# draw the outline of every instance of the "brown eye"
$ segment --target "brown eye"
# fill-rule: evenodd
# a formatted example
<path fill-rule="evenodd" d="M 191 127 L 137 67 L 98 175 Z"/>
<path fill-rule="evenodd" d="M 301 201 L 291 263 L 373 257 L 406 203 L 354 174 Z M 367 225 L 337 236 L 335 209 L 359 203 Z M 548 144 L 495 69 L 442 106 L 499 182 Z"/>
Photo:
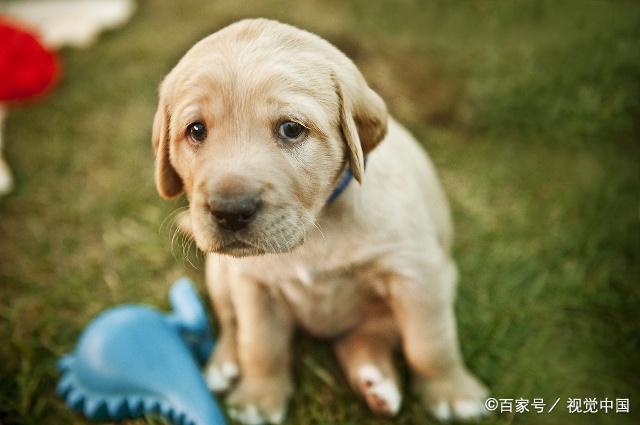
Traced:
<path fill-rule="evenodd" d="M 278 136 L 281 140 L 286 141 L 295 141 L 302 136 L 306 129 L 304 126 L 296 122 L 290 121 L 285 121 L 280 124 L 278 128 Z"/>
<path fill-rule="evenodd" d="M 194 122 L 188 126 L 187 130 L 187 134 L 190 140 L 197 144 L 203 143 L 207 136 L 207 129 L 204 123 L 200 122 Z"/>

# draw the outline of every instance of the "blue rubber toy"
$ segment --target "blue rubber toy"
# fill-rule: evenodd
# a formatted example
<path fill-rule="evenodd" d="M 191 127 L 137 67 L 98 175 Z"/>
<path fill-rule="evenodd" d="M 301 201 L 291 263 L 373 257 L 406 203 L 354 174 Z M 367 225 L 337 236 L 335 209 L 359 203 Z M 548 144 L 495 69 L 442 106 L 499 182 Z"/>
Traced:
<path fill-rule="evenodd" d="M 172 286 L 169 297 L 174 313 L 164 314 L 153 308 L 140 305 L 126 305 L 113 308 L 101 314 L 91 322 L 83 332 L 74 351 L 60 360 L 59 366 L 63 374 L 56 390 L 73 410 L 83 413 L 88 419 L 97 421 L 141 418 L 148 414 L 160 414 L 176 425 L 222 425 L 226 423 L 224 417 L 208 389 L 199 368 L 205 362 L 214 346 L 204 309 L 190 280 L 183 277 Z"/>

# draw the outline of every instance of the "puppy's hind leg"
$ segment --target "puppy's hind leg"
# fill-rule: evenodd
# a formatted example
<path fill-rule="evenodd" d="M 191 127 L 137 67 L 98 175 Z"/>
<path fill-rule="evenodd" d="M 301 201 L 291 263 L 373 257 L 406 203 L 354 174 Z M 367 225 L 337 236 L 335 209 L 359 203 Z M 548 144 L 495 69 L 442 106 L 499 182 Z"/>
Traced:
<path fill-rule="evenodd" d="M 370 409 L 375 413 L 388 416 L 394 416 L 399 411 L 401 403 L 401 394 L 396 371 L 393 364 L 393 350 L 397 343 L 399 337 L 391 316 L 387 314 L 370 318 L 346 335 L 336 341 L 334 347 L 339 360 L 348 378 L 351 385 L 365 400 Z"/>
<path fill-rule="evenodd" d="M 212 256 L 208 256 L 206 262 L 206 281 L 220 327 L 220 332 L 214 352 L 210 358 L 205 369 L 205 376 L 208 387 L 214 392 L 225 392 L 231 387 L 240 374 L 239 364 L 237 354 L 237 324 L 236 317 L 229 291 L 229 283 L 227 273 L 219 258 Z"/>
<path fill-rule="evenodd" d="M 390 303 L 402 335 L 403 349 L 408 362 L 415 373 L 415 385 L 429 411 L 439 420 L 472 420 L 480 418 L 488 413 L 484 407 L 484 401 L 488 394 L 486 387 L 465 368 L 459 348 L 453 305 L 457 274 L 454 263 L 446 257 L 442 264 L 430 265 L 424 276 L 429 283 L 397 276 L 389 282 Z"/>

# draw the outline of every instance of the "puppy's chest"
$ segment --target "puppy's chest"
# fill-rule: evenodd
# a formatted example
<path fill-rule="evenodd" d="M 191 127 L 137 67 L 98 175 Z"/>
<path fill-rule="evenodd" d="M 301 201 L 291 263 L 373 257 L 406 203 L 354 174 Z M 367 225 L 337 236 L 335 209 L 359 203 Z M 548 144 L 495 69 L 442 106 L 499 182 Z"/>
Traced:
<path fill-rule="evenodd" d="M 304 264 L 296 264 L 291 267 L 290 272 L 274 283 L 289 305 L 299 324 L 313 334 L 323 337 L 331 337 L 343 332 L 356 325 L 364 319 L 371 307 L 381 301 L 381 285 L 376 284 L 377 280 L 371 273 L 370 268 L 367 273 L 360 268 L 344 268 L 333 270 L 322 270 L 314 269 Z"/>

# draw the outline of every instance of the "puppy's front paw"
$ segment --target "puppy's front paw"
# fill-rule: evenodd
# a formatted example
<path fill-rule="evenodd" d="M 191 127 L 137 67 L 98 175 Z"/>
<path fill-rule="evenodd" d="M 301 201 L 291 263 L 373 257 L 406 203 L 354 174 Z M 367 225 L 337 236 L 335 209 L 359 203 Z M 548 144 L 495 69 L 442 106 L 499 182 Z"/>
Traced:
<path fill-rule="evenodd" d="M 239 369 L 236 363 L 231 361 L 224 361 L 220 362 L 211 362 L 207 367 L 205 371 L 205 378 L 207 385 L 211 391 L 219 393 L 227 391 L 235 380 L 239 375 Z"/>
<path fill-rule="evenodd" d="M 208 388 L 216 393 L 220 393 L 228 391 L 240 375 L 240 370 L 238 366 L 237 355 L 235 347 L 236 345 L 233 339 L 223 333 L 219 340 L 214 352 L 205 368 L 204 375 Z"/>
<path fill-rule="evenodd" d="M 249 382 L 243 379 L 229 396 L 226 401 L 228 409 L 229 416 L 235 420 L 248 425 L 259 425 L 268 423 L 273 424 L 278 424 L 282 423 L 286 415 L 287 404 L 292 392 L 292 386 L 288 378 L 274 378 L 274 379 Z"/>
<path fill-rule="evenodd" d="M 421 393 L 427 409 L 436 418 L 441 421 L 448 421 L 452 420 L 469 421 L 478 420 L 489 413 L 484 405 L 488 392 L 487 388 L 476 378 L 467 371 L 462 370 L 452 374 L 432 379 L 420 379 L 418 389 Z"/>

